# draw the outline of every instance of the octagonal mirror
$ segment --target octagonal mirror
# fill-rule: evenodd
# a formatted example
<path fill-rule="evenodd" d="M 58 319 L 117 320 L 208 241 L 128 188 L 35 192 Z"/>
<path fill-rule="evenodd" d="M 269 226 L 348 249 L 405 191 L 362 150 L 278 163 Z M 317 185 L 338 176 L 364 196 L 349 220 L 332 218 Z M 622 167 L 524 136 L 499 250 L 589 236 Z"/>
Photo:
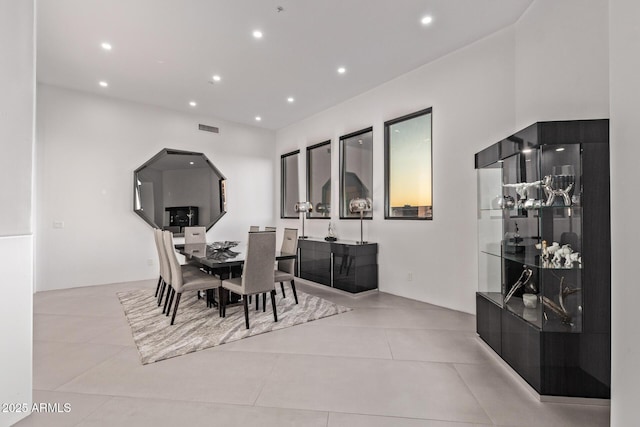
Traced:
<path fill-rule="evenodd" d="M 153 227 L 171 231 L 176 234 L 182 234 L 186 226 L 205 226 L 208 231 L 226 212 L 225 178 L 203 153 L 184 151 L 165 148 L 152 158 L 134 171 L 134 211 Z"/>

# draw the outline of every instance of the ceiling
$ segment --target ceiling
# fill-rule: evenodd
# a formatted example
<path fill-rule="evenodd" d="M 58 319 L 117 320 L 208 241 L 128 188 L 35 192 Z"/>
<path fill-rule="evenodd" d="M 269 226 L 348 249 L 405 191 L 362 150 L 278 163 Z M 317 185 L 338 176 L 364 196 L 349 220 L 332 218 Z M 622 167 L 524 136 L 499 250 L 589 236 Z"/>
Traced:
<path fill-rule="evenodd" d="M 216 118 L 272 129 L 279 129 L 328 108 L 514 23 L 533 0 L 123 0 L 37 0 L 37 78 L 40 82 L 118 98 L 211 116 L 210 125 L 216 125 Z M 426 14 L 433 17 L 431 24 L 423 26 L 420 21 Z M 103 41 L 112 44 L 110 52 L 100 48 Z M 262 39 L 253 38 L 253 30 L 263 31 Z M 211 80 L 214 73 L 222 77 L 218 83 Z M 344 75 L 337 72 L 339 67 L 346 67 Z M 98 86 L 100 81 L 108 82 L 108 87 Z"/>

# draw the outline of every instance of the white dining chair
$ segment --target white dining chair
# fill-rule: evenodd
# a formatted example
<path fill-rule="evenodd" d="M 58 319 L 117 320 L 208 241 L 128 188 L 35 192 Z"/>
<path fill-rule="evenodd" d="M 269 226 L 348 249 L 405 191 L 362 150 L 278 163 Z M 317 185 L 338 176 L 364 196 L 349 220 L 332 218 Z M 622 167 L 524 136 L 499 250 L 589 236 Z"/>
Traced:
<path fill-rule="evenodd" d="M 286 298 L 283 282 L 289 281 L 290 283 L 296 304 L 298 304 L 298 299 L 295 284 L 295 259 L 278 260 L 277 267 L 274 273 L 274 279 L 275 283 L 280 283 L 283 298 Z M 297 239 L 298 229 L 285 228 L 281 248 L 281 252 L 295 254 L 297 250 L 298 237 Z"/>
<path fill-rule="evenodd" d="M 169 232 L 164 232 L 163 237 L 164 245 L 171 273 L 170 289 L 171 295 L 168 299 L 168 305 L 165 311 L 167 315 L 170 313 L 174 297 L 175 295 L 175 304 L 173 308 L 173 313 L 170 324 L 174 324 L 182 294 L 187 291 L 196 291 L 214 289 L 220 288 L 221 280 L 198 269 L 180 265 L 177 258 L 173 238 L 173 234 Z"/>
<path fill-rule="evenodd" d="M 264 232 L 249 232 L 246 256 L 241 277 L 227 279 L 222 281 L 222 288 L 234 293 L 242 296 L 244 308 L 245 322 L 245 327 L 249 330 L 248 304 L 248 297 L 255 294 L 257 299 L 259 294 L 270 293 L 274 317 L 274 321 L 277 322 L 277 316 L 275 300 L 275 291 L 273 283 L 273 269 L 275 254 L 276 237 L 274 232 L 262 231 Z M 221 294 L 222 313 L 223 317 L 226 315 L 226 296 Z"/>

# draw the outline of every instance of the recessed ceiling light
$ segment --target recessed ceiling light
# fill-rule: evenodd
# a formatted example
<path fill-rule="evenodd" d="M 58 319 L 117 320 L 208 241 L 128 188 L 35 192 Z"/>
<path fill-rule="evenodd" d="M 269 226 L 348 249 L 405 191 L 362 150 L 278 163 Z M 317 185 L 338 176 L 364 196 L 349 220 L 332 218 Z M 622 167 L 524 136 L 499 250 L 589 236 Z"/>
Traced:
<path fill-rule="evenodd" d="M 294 102 L 294 98 L 292 97 L 288 97 L 287 100 L 287 102 L 292 103 Z"/>
<path fill-rule="evenodd" d="M 194 101 L 190 101 L 189 104 L 191 107 L 196 107 L 197 105 L 198 104 Z"/>
<path fill-rule="evenodd" d="M 523 149 L 521 152 L 525 154 L 527 154 L 531 152 L 533 150 L 529 149 Z"/>
<path fill-rule="evenodd" d="M 431 23 L 433 19 L 430 15 L 426 15 L 428 16 L 424 16 L 421 20 L 421 22 L 423 25 L 427 25 Z"/>
<path fill-rule="evenodd" d="M 214 81 L 218 82 L 221 81 L 221 77 L 218 75 L 213 75 L 213 81 Z"/>
<path fill-rule="evenodd" d="M 565 150 L 565 148 L 563 147 L 559 147 L 561 148 L 558 148 L 554 151 L 560 152 Z"/>
<path fill-rule="evenodd" d="M 112 45 L 110 43 L 104 42 L 101 45 L 101 47 L 105 50 L 109 51 L 112 50 Z"/>
<path fill-rule="evenodd" d="M 343 67 L 339 67 L 337 70 L 338 73 L 340 74 L 344 74 L 346 72 L 346 68 Z"/>
<path fill-rule="evenodd" d="M 259 30 L 256 30 L 252 32 L 253 36 L 253 37 L 257 39 L 261 39 L 263 37 L 263 33 Z"/>
<path fill-rule="evenodd" d="M 189 162 L 190 165 L 194 165 L 194 162 L 192 161 Z"/>
<path fill-rule="evenodd" d="M 261 121 L 261 117 L 260 116 L 256 116 L 255 119 L 257 121 Z"/>
<path fill-rule="evenodd" d="M 105 81 L 100 81 L 99 84 L 102 87 L 108 87 L 108 83 Z"/>

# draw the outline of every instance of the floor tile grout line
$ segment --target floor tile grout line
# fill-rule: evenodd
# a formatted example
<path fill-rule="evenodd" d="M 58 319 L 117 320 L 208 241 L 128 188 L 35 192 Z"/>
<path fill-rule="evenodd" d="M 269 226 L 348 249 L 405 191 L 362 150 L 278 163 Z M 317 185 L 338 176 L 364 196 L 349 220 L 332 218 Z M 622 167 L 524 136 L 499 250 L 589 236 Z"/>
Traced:
<path fill-rule="evenodd" d="M 269 370 L 269 371 L 261 381 L 261 383 L 258 391 L 254 400 L 253 401 L 252 406 L 256 407 L 256 404 L 261 395 L 263 390 L 270 375 L 271 375 L 275 368 L 276 364 L 280 361 L 282 355 L 278 354 L 277 355 L 277 356 L 274 360 Z"/>
<path fill-rule="evenodd" d="M 422 360 L 400 359 L 378 358 L 362 356 L 336 355 L 321 354 L 301 353 L 286 353 L 245 350 L 223 350 L 220 345 L 219 347 L 213 347 L 218 351 L 257 354 L 266 354 L 283 356 L 304 357 L 309 357 L 328 358 L 333 359 L 337 358 L 348 359 L 358 359 L 374 361 L 394 362 L 401 363 L 433 364 L 444 365 L 451 365 L 456 364 L 474 366 L 483 365 L 489 363 L 489 361 L 485 361 L 478 363 L 465 362 L 437 361 Z"/>
<path fill-rule="evenodd" d="M 110 396 L 104 401 L 95 408 L 79 420 L 78 422 L 74 424 L 74 427 L 76 427 L 107 404 L 109 402 L 115 398 L 116 397 Z"/>
<path fill-rule="evenodd" d="M 451 363 L 452 367 L 464 385 L 473 397 L 479 406 L 494 426 L 498 425 L 496 421 L 489 413 L 485 407 L 480 401 L 477 396 L 471 388 L 458 369 L 455 363 Z"/>
<path fill-rule="evenodd" d="M 332 410 L 329 413 L 348 415 L 366 416 L 384 418 L 388 418 L 408 420 L 423 421 L 437 421 L 449 423 L 459 423 L 472 425 L 489 426 L 497 426 L 493 422 L 489 424 L 478 422 L 463 421 L 432 418 L 425 418 L 404 416 L 390 415 L 382 415 L 353 412 Z M 296 409 L 294 408 L 285 408 L 288 409 Z M 500 426 L 503 427 L 509 427 L 507 426 Z"/>
<path fill-rule="evenodd" d="M 65 392 L 64 390 L 60 390 L 61 387 L 63 387 L 91 370 L 92 370 L 101 366 L 122 353 L 131 347 L 123 346 L 113 346 L 116 347 L 123 347 L 118 351 L 114 353 L 114 354 L 95 365 L 91 366 L 69 380 L 59 385 L 50 391 Z"/>
<path fill-rule="evenodd" d="M 383 332 L 386 340 L 387 346 L 389 350 L 390 355 L 392 360 L 396 360 L 393 354 L 393 353 L 389 339 L 388 335 L 387 330 L 383 329 Z"/>

